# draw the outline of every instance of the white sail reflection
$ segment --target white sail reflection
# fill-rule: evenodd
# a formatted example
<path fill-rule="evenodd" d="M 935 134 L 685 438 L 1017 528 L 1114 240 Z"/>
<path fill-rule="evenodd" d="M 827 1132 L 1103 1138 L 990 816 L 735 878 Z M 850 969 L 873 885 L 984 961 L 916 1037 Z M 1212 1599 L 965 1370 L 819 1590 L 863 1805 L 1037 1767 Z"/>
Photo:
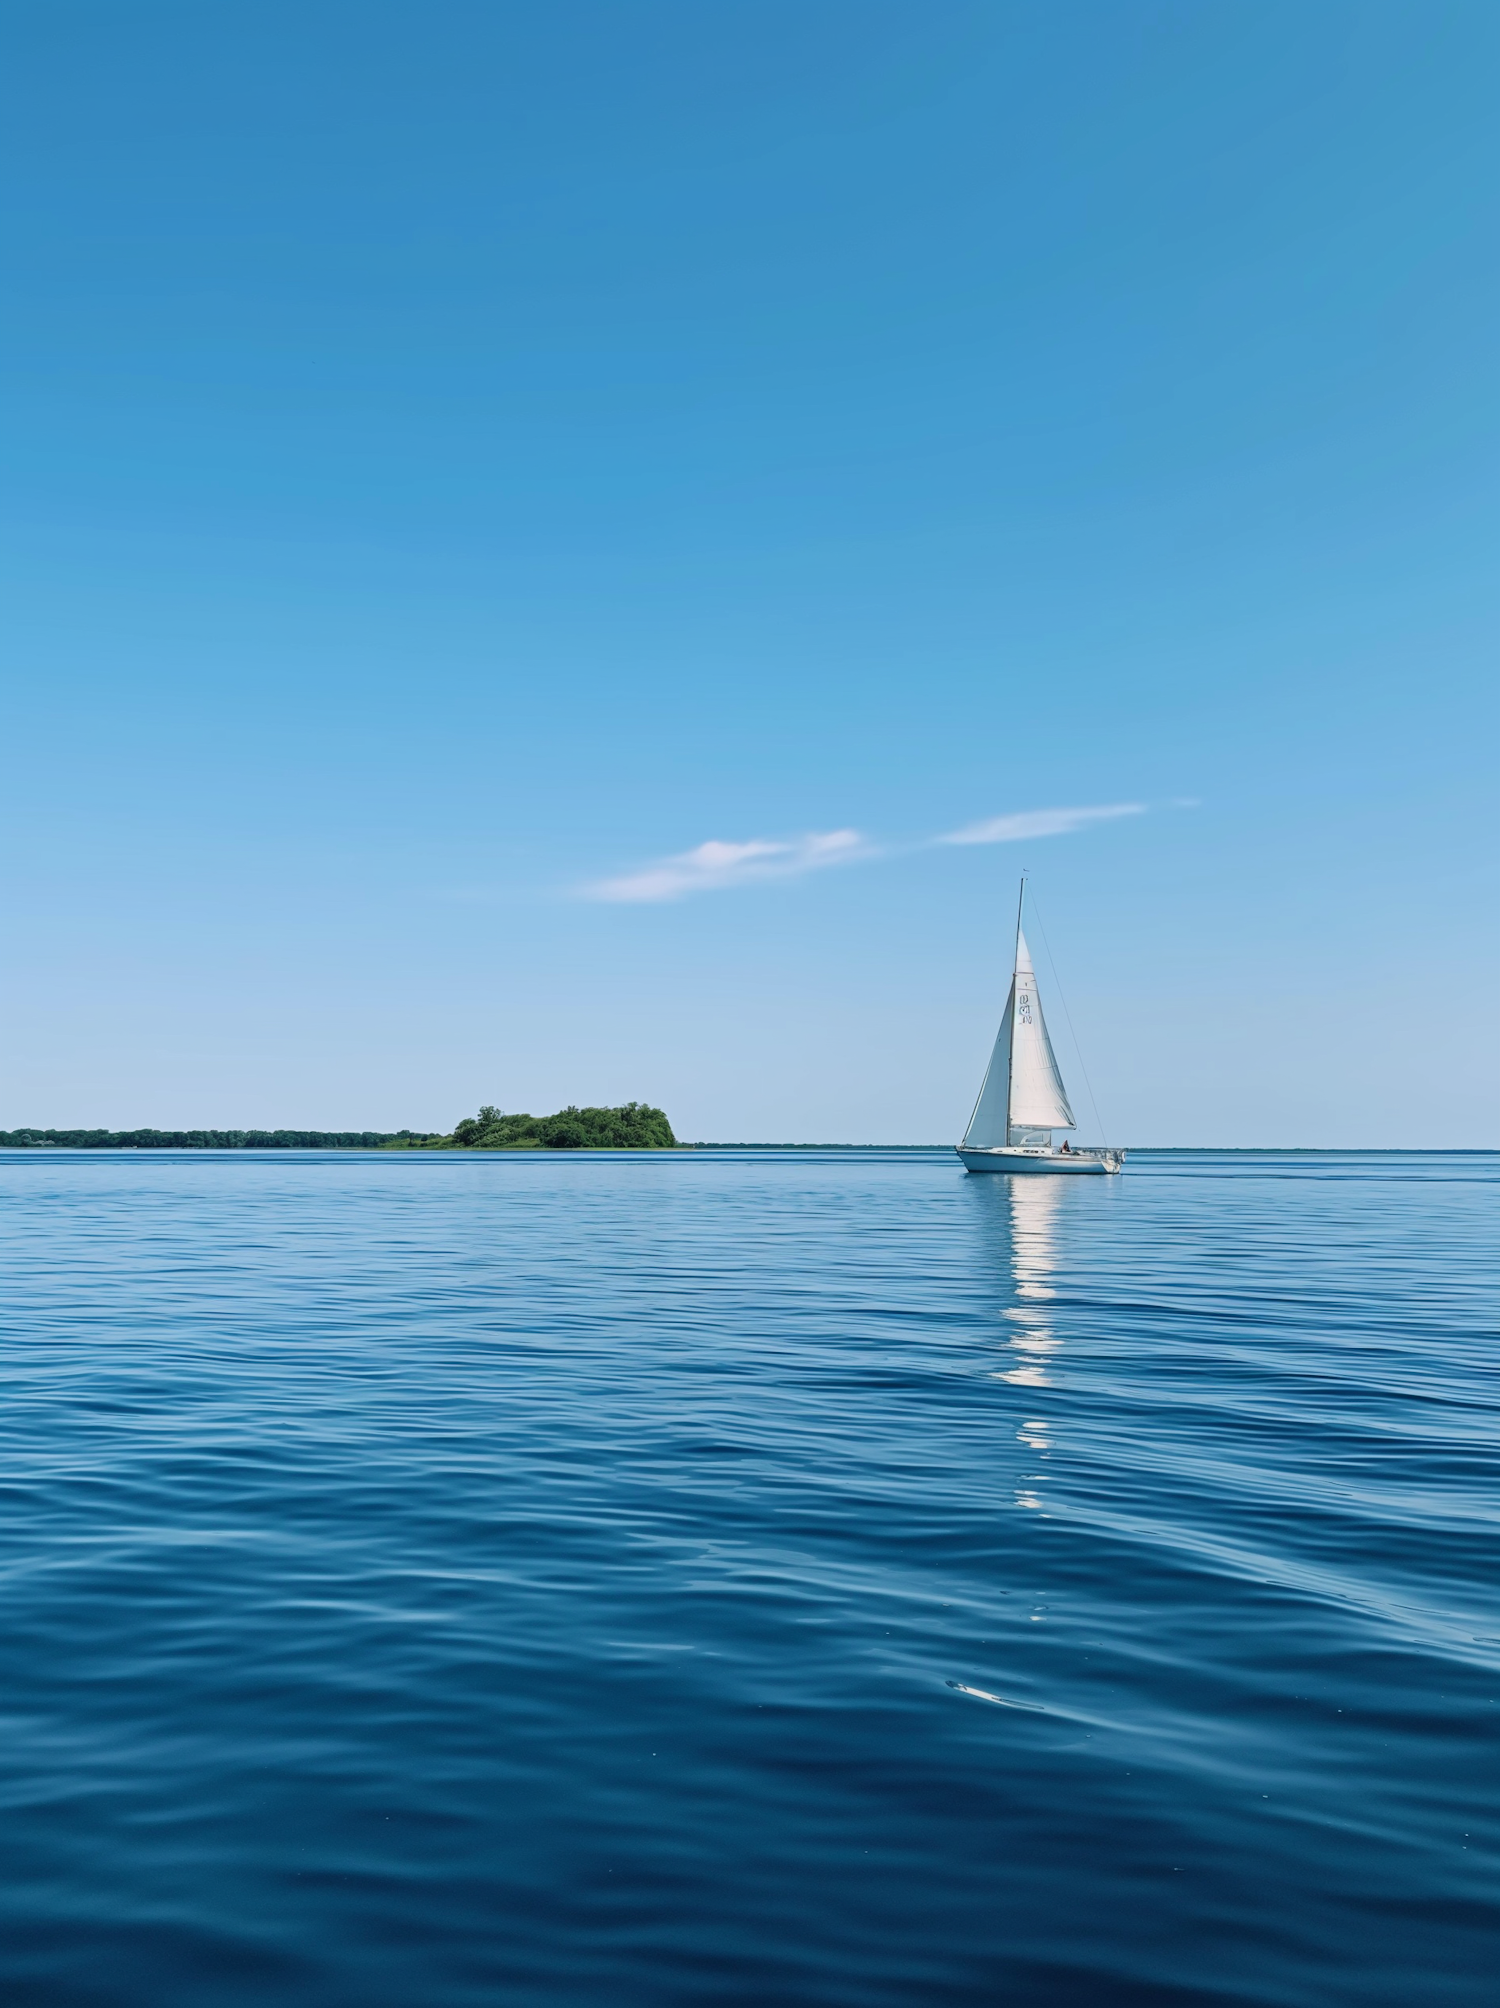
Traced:
<path fill-rule="evenodd" d="M 1018 1440 L 1039 1458 L 1044 1458 L 1053 1446 L 1047 1431 L 1047 1425 L 1039 1420 L 1023 1422 L 1017 1434 Z M 1043 1473 L 1026 1474 L 1027 1482 L 1017 1487 L 1015 1495 L 1017 1505 L 1032 1510 L 1043 1510 L 1045 1502 L 1041 1495 L 1031 1488 L 1042 1480 Z M 1016 1379 L 1015 1374 L 1006 1377 Z"/>
<path fill-rule="evenodd" d="M 1003 1314 L 1015 1329 L 1007 1344 L 1022 1357 L 1015 1366 L 998 1377 L 1017 1385 L 1045 1387 L 1053 1384 L 1047 1372 L 1048 1360 L 1061 1346 L 1048 1305 L 1055 1295 L 1053 1280 L 1057 1266 L 1057 1215 L 1065 1187 L 1048 1179 L 1034 1181 L 1015 1178 L 1008 1181 L 1011 1222 L 1011 1260 L 1017 1304 Z"/>

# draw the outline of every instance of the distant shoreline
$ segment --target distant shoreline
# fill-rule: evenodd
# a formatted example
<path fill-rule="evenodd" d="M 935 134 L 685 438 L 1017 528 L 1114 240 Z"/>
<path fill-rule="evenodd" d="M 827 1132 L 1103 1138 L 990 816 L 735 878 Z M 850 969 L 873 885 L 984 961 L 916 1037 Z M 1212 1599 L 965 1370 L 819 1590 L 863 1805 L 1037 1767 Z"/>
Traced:
<path fill-rule="evenodd" d="M 149 1135 L 152 1141 L 63 1141 L 58 1133 L 0 1132 L 0 1152 L 112 1152 L 171 1151 L 227 1154 L 284 1151 L 367 1152 L 417 1149 L 428 1155 L 479 1157 L 534 1155 L 553 1157 L 606 1154 L 658 1156 L 706 1151 L 817 1152 L 924 1152 L 936 1155 L 952 1153 L 953 1144 L 819 1142 L 807 1143 L 684 1141 L 666 1145 L 540 1145 L 535 1143 L 467 1147 L 413 1133 L 221 1132 L 125 1132 L 123 1137 Z M 1123 1145 L 1133 1156 L 1198 1155 L 1276 1156 L 1301 1155 L 1494 1155 L 1500 1146 L 1372 1146 L 1320 1145 L 1243 1146 L 1201 1145 Z"/>

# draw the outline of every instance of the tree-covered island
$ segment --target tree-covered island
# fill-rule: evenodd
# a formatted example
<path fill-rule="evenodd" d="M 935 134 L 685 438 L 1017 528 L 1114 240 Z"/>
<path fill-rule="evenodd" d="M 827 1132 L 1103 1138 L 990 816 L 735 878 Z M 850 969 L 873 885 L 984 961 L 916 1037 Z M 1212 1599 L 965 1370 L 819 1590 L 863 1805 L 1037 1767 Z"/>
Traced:
<path fill-rule="evenodd" d="M 476 1115 L 457 1123 L 451 1135 L 408 1147 L 476 1149 L 657 1149 L 677 1147 L 677 1141 L 664 1111 L 635 1101 L 618 1107 L 569 1107 L 539 1119 L 528 1114 L 506 1114 L 487 1104 Z"/>

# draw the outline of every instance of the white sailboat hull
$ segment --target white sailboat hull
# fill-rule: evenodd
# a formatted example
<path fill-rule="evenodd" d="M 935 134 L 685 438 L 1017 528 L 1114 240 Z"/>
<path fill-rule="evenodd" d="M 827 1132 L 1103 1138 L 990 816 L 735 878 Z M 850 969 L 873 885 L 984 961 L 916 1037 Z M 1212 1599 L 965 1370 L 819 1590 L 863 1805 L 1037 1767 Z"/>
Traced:
<path fill-rule="evenodd" d="M 1022 1147 L 979 1147 L 960 1145 L 955 1149 L 969 1171 L 1029 1175 L 1042 1174 L 1089 1175 L 1116 1174 L 1122 1169 L 1125 1152 L 1117 1149 L 1056 1151 Z"/>

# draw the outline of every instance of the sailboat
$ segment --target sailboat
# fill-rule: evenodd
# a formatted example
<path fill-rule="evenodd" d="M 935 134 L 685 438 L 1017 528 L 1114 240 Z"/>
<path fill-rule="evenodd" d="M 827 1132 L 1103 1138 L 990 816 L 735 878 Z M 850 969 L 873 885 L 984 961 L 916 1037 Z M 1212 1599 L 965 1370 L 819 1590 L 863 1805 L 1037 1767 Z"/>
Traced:
<path fill-rule="evenodd" d="M 1026 885 L 1023 877 L 1018 907 L 1013 981 L 975 1109 L 957 1153 L 970 1172 L 1109 1174 L 1121 1171 L 1125 1153 L 1119 1149 L 1054 1147 L 1054 1131 L 1077 1127 L 1043 1017 L 1037 981 L 1022 926 Z"/>

